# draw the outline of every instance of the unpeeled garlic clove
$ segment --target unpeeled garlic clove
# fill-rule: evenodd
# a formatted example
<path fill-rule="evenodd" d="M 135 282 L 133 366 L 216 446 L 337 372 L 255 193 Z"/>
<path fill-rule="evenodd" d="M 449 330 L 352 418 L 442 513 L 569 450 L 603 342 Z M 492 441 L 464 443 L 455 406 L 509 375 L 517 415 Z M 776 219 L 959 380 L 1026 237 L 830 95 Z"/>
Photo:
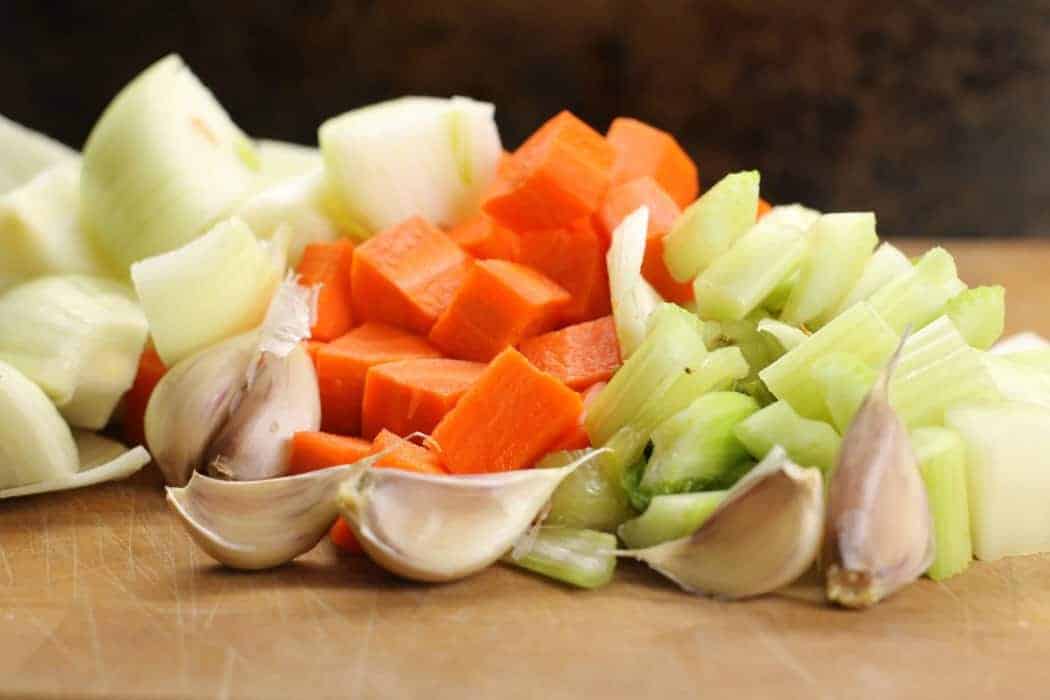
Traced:
<path fill-rule="evenodd" d="M 818 469 L 800 467 L 789 460 L 782 448 L 776 447 L 731 489 L 722 503 L 695 533 L 686 537 L 647 548 L 622 553 L 644 562 L 688 591 L 728 599 L 752 597 L 773 591 L 796 580 L 813 564 L 819 551 L 824 525 L 824 500 L 821 474 Z"/>
<path fill-rule="evenodd" d="M 844 435 L 829 491 L 828 523 L 825 544 L 825 559 L 829 564 L 826 575 L 826 594 L 829 600 L 845 607 L 858 608 L 868 607 L 917 579 L 931 564 L 935 553 L 932 524 L 926 492 L 905 426 L 888 402 L 888 384 L 900 352 L 899 348 L 897 353 L 884 369 Z"/>
<path fill-rule="evenodd" d="M 578 466 L 599 453 L 591 451 L 574 462 L 562 468 L 536 469 L 468 476 L 432 476 L 391 469 L 370 469 L 352 472 L 339 489 L 339 502 L 344 516 L 366 553 L 384 569 L 408 579 L 430 582 L 451 581 L 471 575 L 496 562 L 513 547 L 545 507 L 557 486 Z"/>

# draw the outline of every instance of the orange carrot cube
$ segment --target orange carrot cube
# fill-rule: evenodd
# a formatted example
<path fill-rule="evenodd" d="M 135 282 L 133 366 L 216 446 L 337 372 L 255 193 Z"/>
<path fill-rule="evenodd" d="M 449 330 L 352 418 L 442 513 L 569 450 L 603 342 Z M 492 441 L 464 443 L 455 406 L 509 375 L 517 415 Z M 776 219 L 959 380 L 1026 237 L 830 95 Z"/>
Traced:
<path fill-rule="evenodd" d="M 522 341 L 518 349 L 536 367 L 556 377 L 574 390 L 581 391 L 598 382 L 607 381 L 622 364 L 615 326 L 611 315 L 596 320 L 570 326 Z"/>
<path fill-rule="evenodd" d="M 519 262 L 537 270 L 564 288 L 572 298 L 563 315 L 562 323 L 574 323 L 595 319 L 611 312 L 606 257 L 606 247 L 588 216 L 568 226 L 563 228 L 531 231 L 521 235 Z"/>
<path fill-rule="evenodd" d="M 291 443 L 291 474 L 298 474 L 339 465 L 351 464 L 360 460 L 369 455 L 372 448 L 371 442 L 357 438 L 320 432 L 311 432 L 305 431 L 294 433 Z"/>
<path fill-rule="evenodd" d="M 624 183 L 646 175 L 653 177 L 678 205 L 683 208 L 695 200 L 699 192 L 699 184 L 697 166 L 670 134 L 637 120 L 623 117 L 613 120 L 606 138 L 615 151 L 616 159 L 612 174 L 612 184 Z"/>
<path fill-rule="evenodd" d="M 320 285 L 317 303 L 317 317 L 312 330 L 312 338 L 321 341 L 329 341 L 346 333 L 352 326 L 351 270 L 354 247 L 348 240 L 344 239 L 329 243 L 315 243 L 307 245 L 296 269 L 299 276 L 299 283 L 305 286 Z"/>

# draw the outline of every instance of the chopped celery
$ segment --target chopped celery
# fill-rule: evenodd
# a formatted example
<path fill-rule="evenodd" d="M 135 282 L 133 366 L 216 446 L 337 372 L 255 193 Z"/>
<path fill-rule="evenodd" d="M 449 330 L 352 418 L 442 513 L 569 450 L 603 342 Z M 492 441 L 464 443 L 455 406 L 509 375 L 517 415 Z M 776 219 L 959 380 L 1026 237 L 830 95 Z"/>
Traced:
<path fill-rule="evenodd" d="M 959 293 L 949 301 L 944 312 L 956 326 L 970 345 L 981 350 L 989 349 L 1001 337 L 1005 323 L 1005 289 L 998 285 L 972 288 Z"/>
<path fill-rule="evenodd" d="M 749 396 L 734 392 L 712 392 L 699 397 L 688 406 L 660 424 L 652 433 L 653 451 L 640 483 L 640 488 L 654 494 L 675 493 L 725 485 L 726 478 L 739 463 L 748 460 L 748 453 L 734 435 L 734 427 L 759 409 L 757 402 Z"/>
<path fill-rule="evenodd" d="M 1050 471 L 1045 464 L 1050 450 L 1050 409 L 1020 404 L 1002 404 L 994 406 L 957 407 L 948 412 L 946 424 L 960 435 L 967 447 L 968 494 L 974 551 L 978 559 L 991 560 L 1006 556 L 1050 551 Z"/>
<path fill-rule="evenodd" d="M 852 354 L 836 352 L 820 358 L 813 364 L 812 375 L 823 392 L 825 402 L 835 427 L 840 434 L 844 434 L 854 416 L 873 386 L 878 372 Z"/>
<path fill-rule="evenodd" d="M 505 562 L 559 581 L 582 588 L 593 589 L 609 583 L 612 579 L 616 564 L 617 539 L 615 535 L 591 530 L 543 526 L 537 532 L 527 534 L 521 543 L 503 558 Z"/>
<path fill-rule="evenodd" d="M 871 306 L 898 335 L 910 326 L 913 331 L 921 328 L 942 314 L 945 306 L 950 299 L 966 288 L 958 278 L 954 260 L 948 252 L 938 246 L 925 253 L 909 273 L 900 276 L 890 281 L 869 298 Z"/>
<path fill-rule="evenodd" d="M 760 319 L 757 325 L 757 330 L 770 338 L 780 349 L 782 353 L 792 350 L 806 340 L 809 335 L 801 329 L 778 320 L 770 318 Z"/>
<path fill-rule="evenodd" d="M 612 243 L 607 254 L 607 265 L 612 312 L 622 359 L 627 359 L 645 339 L 649 318 L 664 300 L 642 275 L 642 267 L 646 245 L 649 215 L 648 207 L 642 206 L 626 217 L 612 233 Z"/>
<path fill-rule="evenodd" d="M 145 317 L 126 285 L 108 279 L 78 275 L 39 278 L 14 287 L 0 297 L 0 358 L 14 366 L 39 385 L 59 408 L 66 419 L 76 427 L 99 429 L 107 424 L 119 400 L 133 382 L 148 330 Z"/>
<path fill-rule="evenodd" d="M 833 469 L 841 441 L 840 437 L 830 425 L 821 421 L 807 419 L 797 414 L 787 402 L 779 401 L 763 408 L 738 424 L 735 429 L 735 435 L 748 451 L 757 459 L 762 460 L 773 447 L 779 445 L 785 449 L 792 460 L 802 466 L 818 467 L 826 477 Z"/>
<path fill-rule="evenodd" d="M 705 324 L 705 341 L 709 349 L 731 346 L 739 347 L 750 368 L 748 378 L 756 378 L 758 373 L 782 354 L 778 346 L 770 342 L 767 336 L 757 330 L 757 319 L 749 318 L 743 320 L 722 322 L 710 321 Z"/>
<path fill-rule="evenodd" d="M 807 232 L 816 220 L 820 218 L 821 212 L 799 204 L 776 205 L 759 221 L 767 225 L 776 226 L 788 225 Z"/>
<path fill-rule="evenodd" d="M 821 325 L 831 318 L 828 312 L 833 310 L 857 282 L 878 241 L 875 229 L 875 215 L 869 212 L 825 214 L 813 224 L 809 234 L 809 250 L 801 266 L 799 279 L 781 312 L 781 319 L 793 325 L 800 325 L 811 322 Z"/>
<path fill-rule="evenodd" d="M 860 278 L 846 296 L 827 318 L 832 318 L 838 315 L 857 302 L 867 300 L 876 292 L 891 281 L 907 274 L 913 270 L 913 265 L 904 253 L 891 244 L 884 242 L 875 251 L 866 264 Z"/>
<path fill-rule="evenodd" d="M 724 321 L 740 320 L 757 308 L 782 281 L 790 277 L 802 261 L 808 246 L 804 230 L 790 224 L 778 224 L 767 216 L 758 222 L 725 253 L 717 258 L 695 279 L 694 288 L 698 314 L 701 318 Z"/>
<path fill-rule="evenodd" d="M 664 304 L 657 309 L 650 319 L 650 328 L 646 339 L 617 372 L 588 408 L 585 427 L 593 445 L 604 445 L 619 430 L 629 424 L 649 397 L 666 389 L 687 367 L 697 365 L 707 353 L 703 340 L 702 329 L 695 316 L 672 304 Z"/>
<path fill-rule="evenodd" d="M 745 233 L 755 222 L 758 199 L 760 175 L 756 170 L 729 174 L 709 189 L 682 213 L 664 239 L 664 259 L 670 273 L 678 282 L 689 282 L 731 247 L 735 240 Z"/>
<path fill-rule="evenodd" d="M 621 484 L 607 477 L 600 460 L 592 459 L 581 465 L 560 484 L 551 497 L 550 510 L 545 522 L 550 525 L 614 532 L 617 526 L 634 515 Z M 566 466 L 579 458 L 580 453 L 563 451 L 548 455 L 537 464 L 537 468 L 558 467 Z"/>
<path fill-rule="evenodd" d="M 777 286 L 761 303 L 762 307 L 773 313 L 777 313 L 781 312 L 798 281 L 801 273 L 797 271 L 780 282 Z"/>
<path fill-rule="evenodd" d="M 259 162 L 258 189 L 264 189 L 286 180 L 296 178 L 311 172 L 319 170 L 323 167 L 323 162 L 318 148 L 282 141 L 262 139 L 256 142 L 256 150 Z"/>
<path fill-rule="evenodd" d="M 724 490 L 696 493 L 688 493 L 654 496 L 645 512 L 640 516 L 621 525 L 618 531 L 619 537 L 629 548 L 640 549 L 687 536 L 695 532 L 720 505 L 728 492 Z"/>
<path fill-rule="evenodd" d="M 0 196 L 28 182 L 44 171 L 65 162 L 75 162 L 79 159 L 77 152 L 50 137 L 27 128 L 5 117 L 0 114 L 0 153 L 4 154 L 0 167 Z"/>
<path fill-rule="evenodd" d="M 921 428 L 912 432 L 911 441 L 926 488 L 934 527 L 936 557 L 926 574 L 933 580 L 942 580 L 960 573 L 968 567 L 973 557 L 967 489 L 966 454 L 964 444 L 956 432 L 943 428 Z"/>
<path fill-rule="evenodd" d="M 982 358 L 983 364 L 996 388 L 1003 398 L 1010 401 L 1030 404 L 1050 408 L 1050 372 L 1039 366 L 1016 360 L 1017 355 L 993 355 L 985 352 Z"/>
<path fill-rule="evenodd" d="M 761 372 L 760 376 L 774 396 L 789 403 L 802 416 L 826 421 L 831 419 L 822 394 L 814 380 L 812 369 L 818 359 L 834 352 L 850 352 L 871 367 L 880 367 L 892 353 L 898 342 L 897 336 L 865 301 L 848 309 Z"/>

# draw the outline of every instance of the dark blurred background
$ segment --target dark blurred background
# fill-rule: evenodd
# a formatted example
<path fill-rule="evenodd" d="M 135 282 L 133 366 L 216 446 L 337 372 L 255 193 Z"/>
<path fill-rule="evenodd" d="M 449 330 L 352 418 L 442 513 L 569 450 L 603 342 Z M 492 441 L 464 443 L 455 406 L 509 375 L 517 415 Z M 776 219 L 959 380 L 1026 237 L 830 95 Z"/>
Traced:
<path fill-rule="evenodd" d="M 602 130 L 615 115 L 634 115 L 675 133 L 698 162 L 703 183 L 709 184 L 730 170 L 754 166 L 763 172 L 762 194 L 776 202 L 802 201 L 826 210 L 875 209 L 883 235 L 1050 235 L 1050 3 L 1032 0 L 982 2 L 762 1 L 705 2 L 624 0 L 252 2 L 39 2 L 0 0 L 0 112 L 79 147 L 101 109 L 122 85 L 157 57 L 179 51 L 247 132 L 313 144 L 316 127 L 324 118 L 367 103 L 403 94 L 463 94 L 494 102 L 505 143 L 513 147 L 543 120 L 566 106 Z"/>

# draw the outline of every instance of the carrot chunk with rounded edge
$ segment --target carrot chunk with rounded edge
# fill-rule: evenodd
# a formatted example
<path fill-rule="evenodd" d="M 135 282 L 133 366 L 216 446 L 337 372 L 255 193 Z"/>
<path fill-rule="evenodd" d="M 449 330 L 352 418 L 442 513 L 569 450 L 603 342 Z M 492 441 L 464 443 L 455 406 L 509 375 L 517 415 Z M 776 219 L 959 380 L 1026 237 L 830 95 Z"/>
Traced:
<path fill-rule="evenodd" d="M 680 207 L 685 207 L 697 198 L 699 191 L 699 179 L 696 165 L 672 136 L 666 132 L 635 119 L 621 117 L 614 120 L 607 133 L 607 139 L 617 155 L 612 174 L 612 184 L 619 184 L 647 175 L 653 177 Z"/>
<path fill-rule="evenodd" d="M 421 473 L 442 475 L 447 473 L 443 463 L 441 455 L 424 447 L 414 444 L 387 430 L 383 430 L 376 436 L 372 446 L 371 454 L 375 455 L 387 451 L 376 463 L 376 467 L 392 468 Z"/>
<path fill-rule="evenodd" d="M 518 351 L 508 347 L 492 361 L 473 386 L 439 424 L 433 434 L 433 440 L 440 451 L 449 470 L 454 473 L 498 472 L 530 467 L 579 421 L 583 405 L 580 396 L 551 375 L 536 368 Z"/>
<path fill-rule="evenodd" d="M 123 436 L 129 445 L 146 445 L 144 429 L 144 419 L 147 406 L 153 391 L 167 370 L 152 344 L 148 344 L 140 356 L 138 369 L 133 384 L 124 397 L 124 411 L 122 420 Z"/>
<path fill-rule="evenodd" d="M 421 218 L 414 217 L 380 233 L 357 247 L 353 255 L 351 281 L 353 292 L 353 314 L 358 321 L 372 321 L 400 327 L 421 334 L 426 334 L 464 280 L 470 267 L 471 259 L 451 238 Z"/>
<path fill-rule="evenodd" d="M 516 232 L 564 227 L 595 210 L 609 185 L 611 171 L 616 155 L 613 149 L 600 134 L 569 112 L 563 111 L 543 125 L 498 169 L 502 183 L 484 202 L 483 209 L 498 222 Z"/>
<path fill-rule="evenodd" d="M 772 205 L 767 201 L 759 197 L 756 216 L 756 220 L 760 219 L 772 210 Z"/>
<path fill-rule="evenodd" d="M 668 193 L 651 176 L 644 176 L 625 183 L 611 187 L 597 215 L 602 234 L 610 240 L 613 232 L 625 218 L 643 205 L 649 207 L 649 219 L 645 255 L 642 268 L 643 275 L 665 299 L 680 303 L 687 302 L 693 298 L 693 283 L 678 283 L 671 275 L 664 260 L 664 238 L 682 211 Z"/>
<path fill-rule="evenodd" d="M 547 450 L 548 453 L 555 452 L 581 450 L 591 447 L 590 438 L 581 421 L 571 427 L 568 431 L 557 439 Z"/>
<path fill-rule="evenodd" d="M 347 239 L 326 243 L 307 244 L 296 270 L 299 276 L 299 283 L 305 286 L 320 285 L 317 303 L 317 318 L 311 330 L 312 339 L 323 341 L 329 341 L 346 333 L 352 326 L 351 270 L 354 247 Z"/>
<path fill-rule="evenodd" d="M 333 525 L 329 533 L 330 540 L 336 547 L 345 552 L 351 554 L 363 554 L 364 551 L 357 539 L 344 518 L 340 516 Z"/>
<path fill-rule="evenodd" d="M 537 271 L 519 264 L 496 260 L 478 261 L 450 305 L 435 324 L 429 336 L 432 343 L 446 354 L 455 358 L 483 362 L 490 360 L 505 348 L 516 344 L 526 337 L 546 332 L 556 326 L 571 301 L 570 295 L 561 287 Z"/>
<path fill-rule="evenodd" d="M 523 355 L 538 368 L 553 375 L 574 390 L 581 391 L 597 382 L 608 380 L 622 364 L 614 321 L 610 315 L 596 320 L 567 327 L 522 341 L 519 348 Z"/>
<path fill-rule="evenodd" d="M 573 297 L 563 312 L 562 323 L 575 323 L 595 319 L 611 312 L 607 267 L 605 258 L 606 248 L 588 216 L 565 228 L 530 231 L 520 236 L 520 253 L 518 261 L 540 272 L 565 289 Z"/>
<path fill-rule="evenodd" d="M 439 357 L 440 353 L 424 339 L 397 328 L 375 323 L 367 323 L 318 349 L 316 365 L 322 412 L 322 429 L 327 432 L 349 435 L 359 434 L 361 425 L 361 411 L 366 375 L 370 367 L 388 362 L 427 357 Z"/>
<path fill-rule="evenodd" d="M 517 234 L 493 221 L 493 220 L 482 212 L 450 230 L 448 235 L 468 253 L 478 259 L 499 259 L 516 261 L 519 255 L 520 241 Z"/>
<path fill-rule="evenodd" d="M 290 459 L 291 473 L 299 474 L 339 465 L 352 464 L 369 455 L 372 448 L 371 443 L 362 439 L 321 432 L 305 431 L 295 433 L 292 438 Z"/>
<path fill-rule="evenodd" d="M 373 439 L 384 428 L 397 435 L 406 436 L 414 432 L 431 433 L 438 423 L 477 379 L 486 366 L 480 363 L 444 358 L 425 358 L 390 363 L 371 367 L 366 374 L 362 415 L 362 436 Z"/>

